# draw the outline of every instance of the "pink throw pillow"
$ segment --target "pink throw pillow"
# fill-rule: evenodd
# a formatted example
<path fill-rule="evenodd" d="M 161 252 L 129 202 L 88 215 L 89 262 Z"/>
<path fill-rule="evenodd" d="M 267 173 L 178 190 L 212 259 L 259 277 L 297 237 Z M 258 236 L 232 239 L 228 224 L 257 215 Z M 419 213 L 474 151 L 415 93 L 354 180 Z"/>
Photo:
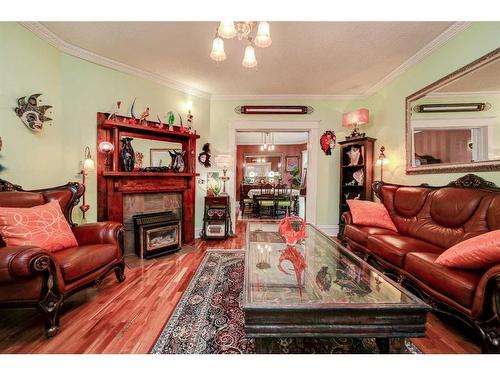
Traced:
<path fill-rule="evenodd" d="M 496 264 L 500 264 L 500 229 L 482 234 L 461 242 L 451 247 L 442 253 L 435 261 L 435 263 L 450 267 L 469 269 L 486 269 Z"/>
<path fill-rule="evenodd" d="M 58 251 L 66 248 L 78 246 L 76 239 L 71 229 L 62 212 L 60 205 L 57 201 L 52 201 L 46 204 L 27 208 L 22 208 L 0 207 L 0 233 L 7 246 L 36 246 L 52 252 Z"/>
<path fill-rule="evenodd" d="M 374 202 L 354 199 L 355 200 L 347 200 L 354 224 L 366 226 L 378 227 L 391 230 L 397 232 L 397 230 L 387 210 L 383 204 Z"/>

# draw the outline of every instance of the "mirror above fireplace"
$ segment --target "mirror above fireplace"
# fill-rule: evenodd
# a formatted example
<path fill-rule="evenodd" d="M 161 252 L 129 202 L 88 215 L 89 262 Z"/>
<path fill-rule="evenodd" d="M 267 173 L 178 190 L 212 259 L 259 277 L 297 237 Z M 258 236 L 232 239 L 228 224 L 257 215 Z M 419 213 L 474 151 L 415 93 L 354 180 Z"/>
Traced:
<path fill-rule="evenodd" d="M 500 170 L 500 49 L 497 49 L 462 68 L 422 89 L 406 98 L 406 132 L 407 166 L 406 170 L 408 174 L 471 171 Z"/>
<path fill-rule="evenodd" d="M 137 169 L 148 167 L 163 167 L 171 165 L 172 158 L 169 152 L 173 150 L 182 150 L 182 144 L 174 142 L 158 140 L 137 137 L 133 139 L 132 144 L 136 156 L 135 167 Z"/>

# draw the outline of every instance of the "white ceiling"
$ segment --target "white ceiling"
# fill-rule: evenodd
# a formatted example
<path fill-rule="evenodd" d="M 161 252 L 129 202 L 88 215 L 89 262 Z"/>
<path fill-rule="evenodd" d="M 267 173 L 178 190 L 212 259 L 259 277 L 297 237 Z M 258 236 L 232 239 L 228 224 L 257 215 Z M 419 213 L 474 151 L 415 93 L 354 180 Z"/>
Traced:
<path fill-rule="evenodd" d="M 303 144 L 308 142 L 308 132 L 273 132 L 274 140 L 274 145 L 297 144 Z M 262 145 L 262 132 L 237 132 L 236 138 L 237 142 L 237 145 Z"/>
<path fill-rule="evenodd" d="M 255 48 L 259 66 L 255 69 L 246 69 L 241 64 L 245 44 L 236 39 L 225 41 L 227 60 L 221 63 L 213 62 L 209 56 L 217 22 L 44 22 L 34 28 L 43 29 L 40 33 L 52 34 L 49 39 L 59 38 L 74 51 L 74 46 L 129 66 L 212 95 L 362 95 L 423 49 L 436 44 L 435 39 L 452 26 L 453 22 L 270 22 L 273 44 L 267 49 Z"/>

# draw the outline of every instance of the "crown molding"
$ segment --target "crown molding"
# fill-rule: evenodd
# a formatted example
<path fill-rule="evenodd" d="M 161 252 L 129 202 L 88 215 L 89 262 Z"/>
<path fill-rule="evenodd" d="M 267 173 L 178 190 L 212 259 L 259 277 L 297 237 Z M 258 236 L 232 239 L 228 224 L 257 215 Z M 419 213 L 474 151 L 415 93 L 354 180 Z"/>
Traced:
<path fill-rule="evenodd" d="M 199 97 L 218 101 L 245 100 L 265 101 L 274 100 L 334 100 L 338 101 L 361 100 L 368 98 L 390 82 L 418 63 L 455 36 L 470 27 L 473 22 L 456 22 L 415 54 L 373 86 L 362 94 L 331 95 L 313 94 L 295 94 L 251 95 L 211 94 L 182 83 L 120 62 L 97 54 L 66 42 L 48 29 L 39 22 L 20 22 L 20 24 L 57 49 L 69 55 L 125 73 L 129 74 Z"/>
<path fill-rule="evenodd" d="M 332 95 L 324 94 L 326 95 L 318 94 L 284 94 L 262 95 L 251 95 L 227 94 L 223 95 L 211 94 L 211 100 L 226 101 L 238 101 L 245 100 L 252 101 L 250 100 L 261 101 L 286 100 L 335 100 L 339 101 L 344 100 L 354 100 L 365 99 L 367 96 L 363 94 L 343 95 Z"/>
<path fill-rule="evenodd" d="M 472 25 L 472 22 L 456 22 L 415 54 L 373 86 L 365 92 L 365 96 L 370 96 L 376 93 L 383 87 L 405 72 L 413 66 L 417 64 L 458 34 L 464 31 Z"/>
<path fill-rule="evenodd" d="M 188 94 L 203 98 L 209 99 L 211 94 L 179 82 L 120 62 L 100 55 L 76 46 L 65 41 L 44 26 L 39 22 L 18 22 L 23 26 L 48 43 L 60 51 L 72 56 L 109 68 L 145 79 Z"/>

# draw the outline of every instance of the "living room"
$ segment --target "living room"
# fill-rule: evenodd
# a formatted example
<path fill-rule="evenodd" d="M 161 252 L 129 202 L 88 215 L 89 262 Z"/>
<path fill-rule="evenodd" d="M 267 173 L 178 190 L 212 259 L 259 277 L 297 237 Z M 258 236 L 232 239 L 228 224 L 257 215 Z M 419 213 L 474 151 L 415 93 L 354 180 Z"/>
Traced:
<path fill-rule="evenodd" d="M 500 151 L 496 136 L 500 119 L 500 21 L 457 12 L 408 19 L 394 8 L 394 17 L 347 16 L 355 11 L 347 5 L 344 18 L 324 19 L 320 5 L 309 15 L 276 16 L 279 9 L 246 16 L 243 7 L 227 14 L 211 12 L 165 20 L 143 18 L 103 4 L 92 4 L 85 12 L 104 7 L 116 20 L 86 14 L 79 20 L 60 8 L 56 16 L 33 12 L 41 7 L 35 3 L 25 16 L 13 7 L 10 17 L 0 22 L 0 101 L 0 354 L 279 354 L 277 362 L 286 354 L 371 354 L 371 358 L 419 354 L 453 354 L 457 359 L 466 354 L 500 354 Z M 220 21 L 226 18 L 256 21 Z"/>

